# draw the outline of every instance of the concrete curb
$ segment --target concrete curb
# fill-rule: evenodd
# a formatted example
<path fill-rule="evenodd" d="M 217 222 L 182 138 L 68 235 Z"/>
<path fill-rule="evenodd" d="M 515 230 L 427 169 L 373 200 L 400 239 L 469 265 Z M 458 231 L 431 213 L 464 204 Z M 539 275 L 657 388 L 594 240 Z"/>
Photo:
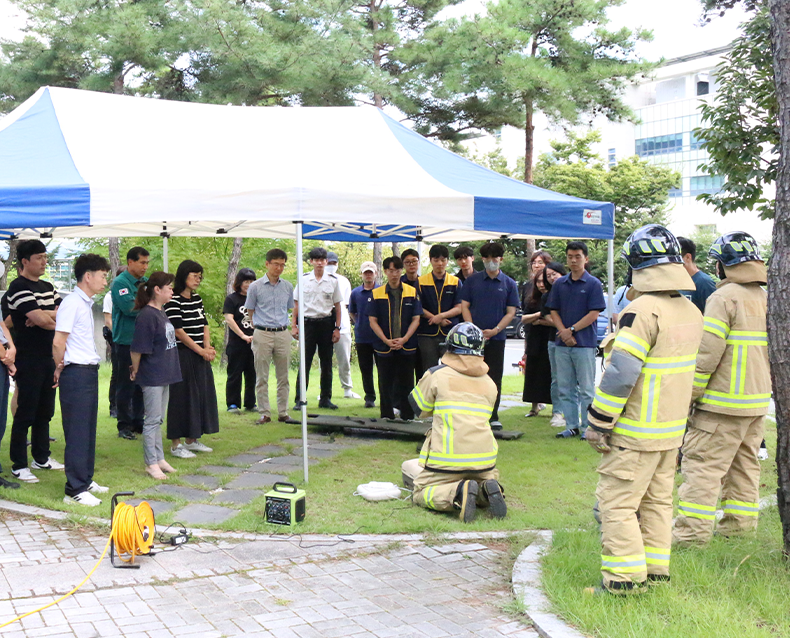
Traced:
<path fill-rule="evenodd" d="M 78 515 L 91 523 L 109 528 L 111 523 L 108 519 L 86 516 L 79 512 L 64 512 L 37 507 L 0 499 L 0 510 L 58 521 L 67 520 L 70 516 Z M 339 534 L 335 535 L 315 534 L 299 534 L 304 542 L 317 542 L 335 540 L 339 537 L 352 539 L 358 542 L 385 543 L 396 541 L 423 541 L 424 534 Z M 187 527 L 191 534 L 200 538 L 211 538 L 246 541 L 260 541 L 271 540 L 275 533 L 261 534 L 195 528 Z M 480 539 L 497 539 L 506 538 L 519 532 L 515 531 L 494 532 L 460 532 L 436 535 L 440 540 L 462 541 Z M 171 525 L 156 525 L 157 533 L 169 530 L 174 533 L 178 530 Z M 284 528 L 277 536 L 298 533 L 298 529 Z"/>
<path fill-rule="evenodd" d="M 537 531 L 538 537 L 531 545 L 523 550 L 514 563 L 512 574 L 512 583 L 515 595 L 525 606 L 526 614 L 531 621 L 535 629 L 542 638 L 586 638 L 583 634 L 572 628 L 550 611 L 550 605 L 541 588 L 541 575 L 540 558 L 550 547 L 553 535 L 551 531 Z"/>

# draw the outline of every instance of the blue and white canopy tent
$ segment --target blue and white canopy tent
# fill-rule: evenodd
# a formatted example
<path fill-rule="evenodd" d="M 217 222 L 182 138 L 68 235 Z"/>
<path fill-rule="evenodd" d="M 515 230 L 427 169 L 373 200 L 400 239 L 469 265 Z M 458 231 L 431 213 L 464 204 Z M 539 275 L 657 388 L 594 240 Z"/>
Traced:
<path fill-rule="evenodd" d="M 500 237 L 582 238 L 610 240 L 610 295 L 612 287 L 614 204 L 570 197 L 507 178 L 447 151 L 372 107 L 340 107 L 266 108 L 211 105 L 140 98 L 44 86 L 0 123 L 0 237 L 35 237 L 186 236 L 296 237 L 299 255 L 303 237 L 339 241 L 459 241 Z"/>

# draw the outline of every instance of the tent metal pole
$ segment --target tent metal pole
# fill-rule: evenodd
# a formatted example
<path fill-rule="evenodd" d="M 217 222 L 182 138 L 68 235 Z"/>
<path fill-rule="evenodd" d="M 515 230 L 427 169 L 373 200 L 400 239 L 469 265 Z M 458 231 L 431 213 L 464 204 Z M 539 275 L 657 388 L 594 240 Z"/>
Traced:
<path fill-rule="evenodd" d="M 307 409 L 306 388 L 304 314 L 303 291 L 301 284 L 303 277 L 303 222 L 299 221 L 295 223 L 297 227 L 296 244 L 298 320 L 299 368 L 299 394 L 301 398 L 301 413 L 303 448 L 304 478 L 305 483 L 309 481 L 308 470 Z"/>
<path fill-rule="evenodd" d="M 163 236 L 163 271 L 168 273 L 169 269 L 169 256 L 168 252 L 169 246 L 169 236 L 165 233 Z"/>
<path fill-rule="evenodd" d="M 614 310 L 614 240 L 610 239 L 608 242 L 608 265 L 607 269 L 608 273 L 608 290 L 607 305 L 609 318 L 608 319 L 610 332 L 614 330 L 613 320 Z"/>

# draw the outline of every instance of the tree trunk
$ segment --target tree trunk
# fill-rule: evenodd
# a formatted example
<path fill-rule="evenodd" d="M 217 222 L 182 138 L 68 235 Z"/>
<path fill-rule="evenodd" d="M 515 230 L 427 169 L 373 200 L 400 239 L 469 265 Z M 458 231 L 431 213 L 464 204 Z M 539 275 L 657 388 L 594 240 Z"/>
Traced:
<path fill-rule="evenodd" d="M 374 43 L 373 48 L 373 65 L 376 70 L 380 72 L 382 65 L 382 49 L 380 45 L 376 44 L 377 34 L 379 27 L 379 20 L 377 14 L 382 6 L 375 0 L 370 0 L 368 5 L 370 20 L 370 26 L 372 37 Z M 379 93 L 374 91 L 373 98 L 374 106 L 383 110 L 383 96 Z"/>
<path fill-rule="evenodd" d="M 536 250 L 536 239 L 526 239 L 526 259 L 528 264 L 533 254 Z"/>
<path fill-rule="evenodd" d="M 117 272 L 120 267 L 120 240 L 116 237 L 110 237 L 108 241 L 109 260 L 111 271 L 111 276 L 115 277 Z"/>
<path fill-rule="evenodd" d="M 534 111 L 534 106 L 531 99 L 525 99 L 525 108 L 526 112 L 525 121 L 525 166 L 524 181 L 529 184 L 533 184 L 534 139 L 534 131 L 535 129 L 533 121 Z"/>
<path fill-rule="evenodd" d="M 0 290 L 7 290 L 8 284 L 8 276 L 11 269 L 15 267 L 18 240 L 12 240 L 8 240 L 9 252 L 8 256 L 4 261 L 3 259 L 4 271 L 2 277 L 0 277 Z"/>
<path fill-rule="evenodd" d="M 399 242 L 392 242 L 391 246 L 392 250 L 392 255 L 395 256 L 400 257 L 400 255 Z"/>
<path fill-rule="evenodd" d="M 233 285 L 239 270 L 239 266 L 242 250 L 243 238 L 237 237 L 234 241 L 227 272 L 226 283 L 226 295 L 231 294 L 234 290 Z M 220 362 L 220 366 L 224 368 L 227 364 L 227 356 L 226 352 L 229 335 L 229 327 L 225 325 L 223 341 L 223 350 Z"/>
<path fill-rule="evenodd" d="M 774 399 L 776 407 L 777 439 L 777 449 L 776 456 L 778 479 L 777 497 L 783 535 L 784 554 L 790 557 L 790 301 L 790 199 L 790 3 L 786 0 L 769 0 L 775 81 L 779 108 L 780 136 L 780 148 L 776 192 L 776 207 L 773 231 L 773 253 L 769 269 L 768 306 L 768 336 Z"/>
<path fill-rule="evenodd" d="M 379 242 L 374 242 L 373 247 L 373 261 L 376 266 L 377 270 L 376 281 L 376 285 L 379 286 L 383 280 L 382 275 L 382 244 Z"/>

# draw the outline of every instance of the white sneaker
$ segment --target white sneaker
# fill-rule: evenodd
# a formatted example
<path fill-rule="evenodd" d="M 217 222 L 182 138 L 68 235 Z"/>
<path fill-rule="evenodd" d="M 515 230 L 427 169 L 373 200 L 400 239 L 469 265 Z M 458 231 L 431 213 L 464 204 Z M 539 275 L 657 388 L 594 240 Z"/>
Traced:
<path fill-rule="evenodd" d="M 106 493 L 109 491 L 109 487 L 102 486 L 98 484 L 94 481 L 92 481 L 88 488 L 88 491 L 94 494 L 99 493 Z"/>
<path fill-rule="evenodd" d="M 769 456 L 767 448 L 765 448 L 761 447 L 758 452 L 757 458 L 762 461 L 767 460 L 768 460 Z"/>
<path fill-rule="evenodd" d="M 31 467 L 34 469 L 62 470 L 63 470 L 65 466 L 55 460 L 51 457 L 49 457 L 47 463 L 43 464 L 39 464 L 34 459 L 31 463 Z"/>
<path fill-rule="evenodd" d="M 205 452 L 203 453 L 213 452 L 213 449 L 207 446 L 198 440 L 196 440 L 192 443 L 185 443 L 183 444 L 186 449 L 195 452 Z"/>
<path fill-rule="evenodd" d="M 188 450 L 183 444 L 179 444 L 176 448 L 171 448 L 171 455 L 178 458 L 186 459 L 190 458 L 194 458 L 196 455 Z"/>
<path fill-rule="evenodd" d="M 563 430 L 566 426 L 566 422 L 564 417 L 561 413 L 557 413 L 552 416 L 550 423 L 550 427 L 563 428 Z"/>
<path fill-rule="evenodd" d="M 348 389 L 344 391 L 344 398 L 349 399 L 361 399 L 361 396 L 356 393 L 351 389 Z"/>
<path fill-rule="evenodd" d="M 22 469 L 15 471 L 12 470 L 13 477 L 21 481 L 29 483 L 38 483 L 39 479 L 27 468 L 22 468 Z"/>
<path fill-rule="evenodd" d="M 100 505 L 102 501 L 89 492 L 85 491 L 74 496 L 64 496 L 63 502 L 67 504 L 74 504 L 74 503 L 86 506 L 93 507 Z"/>

